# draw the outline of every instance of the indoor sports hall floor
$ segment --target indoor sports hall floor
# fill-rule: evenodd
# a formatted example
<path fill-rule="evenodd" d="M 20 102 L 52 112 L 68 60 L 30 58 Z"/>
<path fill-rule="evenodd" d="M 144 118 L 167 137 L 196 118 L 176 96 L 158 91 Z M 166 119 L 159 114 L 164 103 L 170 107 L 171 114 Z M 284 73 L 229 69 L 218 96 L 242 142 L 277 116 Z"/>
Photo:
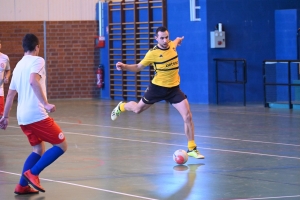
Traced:
<path fill-rule="evenodd" d="M 216 105 L 191 105 L 195 127 L 196 141 L 199 150 L 207 157 L 203 160 L 190 158 L 184 166 L 177 166 L 172 159 L 173 152 L 178 149 L 186 149 L 187 142 L 183 130 L 183 123 L 181 117 L 173 107 L 164 102 L 156 104 L 142 114 L 124 113 L 115 121 L 111 121 L 110 116 L 111 111 L 119 101 L 99 100 L 55 100 L 50 102 L 56 105 L 57 111 L 51 115 L 61 127 L 64 132 L 68 142 L 68 151 L 53 164 L 42 172 L 40 176 L 42 185 L 47 191 L 36 195 L 17 196 L 13 192 L 15 186 L 19 179 L 22 166 L 25 159 L 31 150 L 25 137 L 18 126 L 15 115 L 15 104 L 11 114 L 10 123 L 7 130 L 0 130 L 0 200 L 28 199 L 29 200 L 124 200 L 145 199 L 152 200 L 156 199 L 165 200 L 222 200 L 245 199 L 300 199 L 300 110 L 265 108 L 261 105 L 234 106 Z"/>

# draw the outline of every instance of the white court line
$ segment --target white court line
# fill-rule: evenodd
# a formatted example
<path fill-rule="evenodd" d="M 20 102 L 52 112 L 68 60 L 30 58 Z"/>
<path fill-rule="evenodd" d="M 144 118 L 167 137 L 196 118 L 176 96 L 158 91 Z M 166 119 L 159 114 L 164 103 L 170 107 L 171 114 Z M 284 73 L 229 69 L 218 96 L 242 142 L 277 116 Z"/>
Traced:
<path fill-rule="evenodd" d="M 103 138 L 110 139 L 127 141 L 138 142 L 148 143 L 166 145 L 173 146 L 177 146 L 186 147 L 186 145 L 172 144 L 168 143 L 156 142 L 140 140 L 129 139 L 113 137 L 103 136 L 89 134 L 70 132 L 65 132 L 64 130 L 64 133 L 68 133 L 69 134 L 86 136 L 93 137 Z M 275 157 L 280 158 L 284 158 L 300 160 L 300 157 L 282 156 L 278 155 L 266 154 L 249 152 L 239 151 L 229 150 L 212 148 L 200 147 L 196 147 L 199 149 L 203 149 L 217 151 L 227 152 L 245 154 L 255 155 L 264 156 Z M 15 128 L 20 128 L 18 127 L 10 126 L 8 127 Z"/>
<path fill-rule="evenodd" d="M 119 194 L 120 195 L 133 197 L 143 199 L 152 200 L 156 200 L 158 199 L 149 198 L 141 196 L 133 195 L 126 193 L 118 192 L 110 190 L 103 189 L 94 187 L 87 186 L 79 184 L 76 184 L 68 182 L 52 180 L 50 179 L 40 178 L 40 180 L 42 180 L 52 182 L 60 183 L 69 185 L 76 186 L 84 188 L 91 189 L 95 190 L 102 191 L 115 194 Z M 13 175 L 22 176 L 19 174 L 10 172 L 2 171 L 0 170 L 1 173 L 4 173 Z"/>
<path fill-rule="evenodd" d="M 163 134 L 178 135 L 185 136 L 185 134 L 180 133 L 166 132 L 149 130 L 132 128 L 119 127 L 111 126 L 100 125 L 88 124 L 82 124 L 69 122 L 55 121 L 58 123 L 68 124 L 77 125 L 90 126 L 108 128 L 124 130 L 131 130 L 143 132 L 161 133 Z M 261 141 L 251 140 L 247 140 L 232 138 L 219 137 L 200 135 L 195 135 L 195 137 L 206 138 L 215 139 L 228 140 L 244 142 L 259 143 L 267 144 L 280 145 L 291 146 L 300 147 L 300 145 L 294 144 L 282 143 L 278 143 Z M 8 127 L 15 128 L 20 128 L 18 127 L 12 126 L 8 126 Z"/>
<path fill-rule="evenodd" d="M 232 200 L 256 200 L 271 199 L 276 199 L 291 198 L 300 197 L 300 195 L 296 195 L 292 196 L 285 196 L 273 197 L 269 197 L 255 198 L 240 199 L 229 199 Z"/>
<path fill-rule="evenodd" d="M 77 125 L 92 126 L 108 128 L 111 128 L 125 130 L 131 130 L 145 132 L 159 133 L 175 135 L 180 135 L 185 136 L 185 134 L 179 133 L 166 132 L 149 130 L 141 129 L 129 128 L 110 126 L 99 125 L 87 124 L 82 124 L 66 122 L 62 122 L 58 121 L 57 123 L 70 124 Z M 295 144 L 279 143 L 269 142 L 250 140 L 246 140 L 231 138 L 217 137 L 201 135 L 195 135 L 195 137 L 201 137 L 215 139 L 219 139 L 230 140 L 247 142 L 260 143 L 276 144 L 280 145 L 295 146 L 297 147 L 300 146 L 300 145 Z"/>
<path fill-rule="evenodd" d="M 186 147 L 186 145 L 172 144 L 168 143 L 156 142 L 140 140 L 127 139 L 123 138 L 112 137 L 104 136 L 93 135 L 80 133 L 68 132 L 63 132 L 66 133 L 75 135 L 79 135 L 93 137 L 101 138 L 118 140 L 136 142 L 146 143 L 157 144 L 173 146 L 177 146 Z M 300 160 L 300 157 L 281 156 L 277 155 L 267 154 L 248 152 L 238 151 L 231 150 L 217 149 L 213 148 L 197 147 L 199 149 L 204 149 L 208 150 L 219 151 L 235 153 L 245 154 L 256 155 L 273 157 L 284 158 L 295 159 Z"/>

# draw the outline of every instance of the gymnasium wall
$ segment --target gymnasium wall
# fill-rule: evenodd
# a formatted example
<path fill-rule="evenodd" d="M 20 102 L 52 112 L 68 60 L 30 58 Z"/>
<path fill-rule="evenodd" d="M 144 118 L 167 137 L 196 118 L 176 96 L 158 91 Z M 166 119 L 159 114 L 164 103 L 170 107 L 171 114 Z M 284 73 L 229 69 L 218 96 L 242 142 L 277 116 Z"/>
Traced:
<path fill-rule="evenodd" d="M 179 59 L 181 82 L 181 87 L 188 97 L 189 101 L 195 103 L 209 103 L 208 94 L 208 90 L 207 45 L 206 16 L 206 3 L 201 5 L 201 22 L 190 22 L 190 14 L 189 1 L 185 0 L 167 0 L 167 24 L 170 34 L 170 39 L 173 40 L 177 37 L 185 36 L 182 46 L 177 48 Z M 101 49 L 101 61 L 104 65 L 106 72 L 109 70 L 108 54 L 109 50 L 107 46 L 103 49 Z M 105 74 L 105 85 L 101 92 L 101 98 L 110 98 L 109 89 L 109 77 L 107 72 Z M 104 10 L 104 16 L 108 16 L 108 5 L 105 3 Z M 104 26 L 107 27 L 108 23 L 108 18 L 104 17 Z M 156 16 L 160 14 L 159 8 L 156 12 L 154 9 L 154 15 Z M 108 38 L 107 32 L 105 32 L 105 37 Z M 117 18 L 120 16 L 111 16 Z"/>
<path fill-rule="evenodd" d="M 280 59 L 284 59 L 297 60 L 297 36 L 296 31 L 300 26 L 300 10 L 294 9 L 287 9 L 285 10 L 277 10 L 275 13 L 275 27 L 276 35 L 275 33 L 276 46 L 275 50 L 276 58 L 280 60 Z M 288 83 L 288 64 L 284 63 L 277 63 L 279 64 L 267 66 L 267 69 L 271 69 L 275 72 L 276 82 L 279 83 Z M 267 88 L 267 92 L 275 90 L 275 97 L 273 102 L 287 102 L 289 93 L 288 92 L 288 86 L 274 87 L 270 86 Z M 296 82 L 299 83 L 298 64 L 292 63 L 290 67 L 291 75 L 290 73 L 292 83 Z M 292 100 L 296 100 L 299 101 L 299 97 L 296 97 L 300 87 L 291 87 L 291 94 Z"/>
<path fill-rule="evenodd" d="M 190 1 L 184 0 L 167 0 L 167 12 L 168 24 L 171 40 L 179 36 L 185 36 L 184 42 L 178 49 L 180 64 L 181 88 L 187 95 L 190 103 L 216 103 L 215 64 L 213 58 L 243 58 L 247 60 L 248 68 L 247 97 L 247 102 L 263 102 L 262 65 L 262 61 L 266 59 L 276 59 L 275 49 L 280 47 L 276 46 L 275 33 L 275 11 L 286 9 L 300 9 L 300 0 L 294 0 L 199 0 L 201 8 L 200 13 L 201 21 L 190 22 Z M 99 63 L 107 63 L 107 49 L 94 49 L 94 35 L 98 35 L 97 0 L 90 1 L 80 0 L 69 0 L 65 1 L 55 0 L 38 1 L 40 0 L 12 1 L 0 0 L 0 35 L 2 42 L 2 52 L 9 55 L 13 67 L 23 54 L 21 47 L 21 40 L 24 34 L 30 31 L 35 33 L 40 37 L 41 43 L 44 44 L 44 32 L 46 32 L 45 40 L 47 47 L 45 56 L 43 45 L 41 55 L 46 57 L 49 78 L 47 82 L 49 98 L 89 98 L 93 96 L 104 98 L 109 98 L 108 83 L 108 73 L 105 74 L 105 88 L 100 91 L 95 88 L 95 70 Z M 221 103 L 234 102 L 242 103 L 242 87 L 238 85 L 229 85 L 223 84 L 219 90 Z M 211 49 L 209 32 L 214 30 L 215 25 L 221 21 L 226 32 L 226 49 Z M 222 75 L 231 77 L 234 70 L 229 70 Z M 44 29 L 44 20 L 46 24 L 46 29 Z M 105 20 L 108 18 L 105 12 Z"/>
<path fill-rule="evenodd" d="M 201 21 L 193 22 L 189 21 L 189 3 L 186 1 L 174 0 L 168 2 L 168 24 L 171 34 L 171 38 L 184 35 L 185 36 L 184 43 L 178 48 L 180 63 L 181 87 L 188 97 L 190 102 L 197 103 L 216 103 L 215 63 L 213 58 L 243 58 L 247 60 L 248 70 L 248 81 L 246 86 L 247 94 L 247 102 L 263 103 L 263 97 L 262 61 L 266 59 L 276 59 L 275 50 L 275 11 L 285 9 L 300 9 L 300 1 L 296 0 L 228 0 L 224 1 L 216 0 L 200 0 L 200 15 Z M 242 103 L 243 98 L 241 85 L 223 84 L 219 89 L 220 103 Z M 215 25 L 220 22 L 223 24 L 224 29 L 226 33 L 226 48 L 214 49 L 210 48 L 210 39 L 209 32 L 215 30 Z M 232 77 L 233 69 L 222 74 L 225 76 Z"/>
<path fill-rule="evenodd" d="M 39 39 L 41 44 L 45 43 L 44 42 L 43 35 L 43 23 L 39 22 L 6 22 L 0 21 L 0 40 L 1 38 L 2 47 L 0 51 L 8 56 L 10 60 L 10 64 L 11 70 L 12 72 L 17 63 L 22 57 L 24 53 L 23 54 L 22 43 L 22 38 L 26 33 L 31 32 L 36 34 Z M 41 45 L 40 54 L 41 57 L 44 57 L 44 45 Z M 9 84 L 4 84 L 4 93 L 6 96 L 9 85 Z"/>
<path fill-rule="evenodd" d="M 190 103 L 196 103 L 209 104 L 209 85 L 208 74 L 209 70 L 208 65 L 208 53 L 207 46 L 210 44 L 208 40 L 207 21 L 208 17 L 206 0 L 200 0 L 200 17 L 201 21 L 190 21 L 190 5 L 189 1 L 173 0 L 175 1 L 168 1 L 167 8 L 168 6 L 168 27 L 170 34 L 170 39 L 173 40 L 177 37 L 185 36 L 181 46 L 177 47 L 177 51 L 179 56 L 180 70 L 179 72 L 181 79 L 180 87 L 187 96 Z"/>
<path fill-rule="evenodd" d="M 10 56 L 12 70 L 16 64 L 23 56 L 22 39 L 25 34 L 30 32 L 35 34 L 39 37 L 41 45 L 40 55 L 46 59 L 47 81 L 47 91 L 49 99 L 80 98 L 99 98 L 100 90 L 96 88 L 96 76 L 95 71 L 100 61 L 99 49 L 94 48 L 95 44 L 94 36 L 98 35 L 97 6 L 98 0 L 66 0 L 62 1 L 58 0 L 47 0 L 43 1 L 37 0 L 15 1 L 0 0 L 0 37 L 2 41 L 2 50 L 0 51 Z M 4 86 L 7 93 L 8 84 Z"/>
<path fill-rule="evenodd" d="M 205 104 L 216 103 L 216 74 L 214 58 L 241 58 L 246 60 L 247 64 L 247 72 L 246 99 L 248 103 L 263 103 L 263 88 L 262 65 L 263 60 L 270 59 L 276 59 L 275 49 L 280 47 L 276 47 L 275 31 L 275 14 L 276 10 L 300 8 L 300 1 L 296 0 L 228 0 L 224 1 L 216 0 L 198 0 L 200 7 L 201 7 L 199 16 L 202 21 L 190 21 L 190 1 L 174 0 L 167 0 L 167 24 L 170 34 L 170 39 L 174 39 L 178 36 L 185 36 L 183 43 L 177 50 L 179 55 L 181 83 L 181 88 L 186 94 L 191 103 L 201 103 Z M 243 98 L 243 84 L 219 84 L 219 103 L 240 103 L 242 106 Z M 215 25 L 222 22 L 226 35 L 226 48 L 210 48 L 210 32 L 215 30 Z M 226 66 L 220 65 L 222 69 L 221 75 L 224 80 L 232 80 L 235 75 L 233 62 L 231 66 L 227 62 Z M 101 53 L 102 62 L 107 66 L 107 56 L 108 48 L 106 51 Z M 102 98 L 109 98 L 109 92 L 106 86 L 102 91 Z M 237 74 L 240 81 L 241 79 L 242 69 L 240 64 Z M 106 80 L 110 77 L 105 76 Z"/>
<path fill-rule="evenodd" d="M 98 0 L 36 0 L 28 0 L 24 1 L 18 0 L 0 0 L 0 21 L 62 21 L 85 20 L 96 20 L 96 6 L 95 6 L 98 2 Z"/>
<path fill-rule="evenodd" d="M 27 33 L 33 33 L 38 36 L 41 44 L 40 55 L 46 59 L 47 83 L 47 93 L 49 99 L 80 98 L 90 98 L 99 97 L 100 91 L 96 87 L 96 78 L 95 71 L 100 61 L 99 49 L 94 48 L 95 42 L 94 36 L 98 34 L 98 22 L 94 20 L 95 21 L 46 21 L 48 22 L 39 21 L 5 22 L 1 21 L 0 24 L 1 29 L 0 36 L 2 43 L 2 47 L 1 51 L 9 56 L 12 70 L 23 55 L 22 42 L 23 36 Z M 8 84 L 5 87 L 5 93 L 7 92 Z"/>
<path fill-rule="evenodd" d="M 243 58 L 247 60 L 248 70 L 248 80 L 246 88 L 247 92 L 247 102 L 263 102 L 263 88 L 262 65 L 262 61 L 268 59 L 278 59 L 275 52 L 277 48 L 284 48 L 284 46 L 276 46 L 275 12 L 278 10 L 293 9 L 300 9 L 300 1 L 296 0 L 241 0 L 231 0 L 227 1 L 209 0 L 207 6 L 209 15 L 208 18 L 208 30 L 212 30 L 216 23 L 221 22 L 224 24 L 224 28 L 226 32 L 227 46 L 225 49 L 214 49 L 208 48 L 209 72 L 209 80 L 210 84 L 209 88 L 210 94 L 210 102 L 216 102 L 214 92 L 216 87 L 215 80 L 215 75 L 213 58 L 221 57 L 226 58 Z M 237 85 L 225 85 L 220 89 L 221 93 L 220 100 L 224 102 L 242 102 L 241 87 Z M 227 74 L 233 73 L 231 70 Z M 295 36 L 297 29 L 294 30 Z M 291 57 L 287 57 L 284 59 L 288 59 Z M 295 39 L 294 44 L 297 43 Z"/>

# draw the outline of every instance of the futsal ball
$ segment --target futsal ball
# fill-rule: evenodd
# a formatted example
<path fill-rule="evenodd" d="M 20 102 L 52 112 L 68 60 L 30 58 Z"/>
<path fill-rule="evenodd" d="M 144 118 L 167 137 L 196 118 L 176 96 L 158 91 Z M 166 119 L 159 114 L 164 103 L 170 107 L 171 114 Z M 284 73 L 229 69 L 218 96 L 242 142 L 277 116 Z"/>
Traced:
<path fill-rule="evenodd" d="M 177 150 L 176 150 L 173 155 L 173 160 L 178 164 L 183 164 L 187 162 L 188 160 L 188 155 L 186 151 L 181 149 Z"/>

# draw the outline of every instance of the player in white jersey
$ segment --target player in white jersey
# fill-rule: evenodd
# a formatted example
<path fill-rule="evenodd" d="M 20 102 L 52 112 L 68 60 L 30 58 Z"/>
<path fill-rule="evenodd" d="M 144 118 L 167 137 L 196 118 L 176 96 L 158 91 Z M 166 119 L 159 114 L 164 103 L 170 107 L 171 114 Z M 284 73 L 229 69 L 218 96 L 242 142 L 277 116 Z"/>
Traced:
<path fill-rule="evenodd" d="M 0 51 L 0 117 L 1 116 L 3 115 L 4 107 L 4 83 L 8 83 L 11 74 L 10 67 L 9 58 L 8 56 L 4 54 Z M 0 41 L 0 49 L 1 51 L 1 39 Z"/>
<path fill-rule="evenodd" d="M 40 48 L 39 39 L 33 34 L 26 34 L 22 41 L 24 55 L 14 68 L 11 81 L 7 95 L 6 101 L 2 118 L 0 120 L 0 128 L 5 130 L 8 127 L 10 110 L 13 104 L 14 97 L 18 94 L 17 115 L 17 120 L 22 130 L 27 137 L 29 142 L 32 147 L 32 151 L 24 162 L 22 173 L 19 183 L 17 184 L 14 192 L 19 195 L 34 194 L 41 192 L 45 192 L 45 190 L 40 183 L 39 175 L 45 168 L 51 164 L 67 150 L 67 144 L 63 132 L 51 117 L 49 117 L 47 112 L 54 112 L 56 109 L 55 105 L 48 102 L 46 90 L 46 81 L 45 60 L 41 57 L 38 56 Z M 45 141 L 53 145 L 53 146 L 47 150 L 45 148 Z M 32 188 L 28 185 L 31 184 L 35 189 Z"/>

